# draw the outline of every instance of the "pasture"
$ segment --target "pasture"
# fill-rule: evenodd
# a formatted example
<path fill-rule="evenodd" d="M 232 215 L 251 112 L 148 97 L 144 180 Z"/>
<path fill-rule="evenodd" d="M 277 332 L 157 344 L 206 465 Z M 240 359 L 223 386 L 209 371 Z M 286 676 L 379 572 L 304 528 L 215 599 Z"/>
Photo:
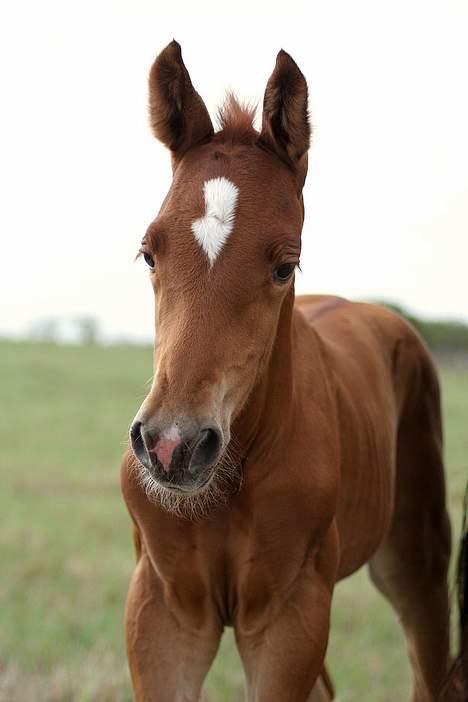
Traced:
<path fill-rule="evenodd" d="M 81 347 L 1 342 L 0 488 L 0 702 L 129 702 L 131 695 L 124 651 L 122 617 L 126 591 L 134 560 L 129 520 L 119 492 L 119 462 L 126 440 L 127 427 L 145 393 L 146 384 L 151 375 L 151 349 L 143 347 Z M 389 702 L 406 698 L 409 675 L 404 643 L 394 614 L 369 583 L 364 570 L 337 587 L 328 662 L 341 702 Z M 458 541 L 464 488 L 468 473 L 468 365 L 447 360 L 441 363 L 449 494 L 454 536 Z M 243 697 L 243 679 L 231 633 L 227 632 L 207 684 L 206 698 L 211 702 L 239 702 Z"/>

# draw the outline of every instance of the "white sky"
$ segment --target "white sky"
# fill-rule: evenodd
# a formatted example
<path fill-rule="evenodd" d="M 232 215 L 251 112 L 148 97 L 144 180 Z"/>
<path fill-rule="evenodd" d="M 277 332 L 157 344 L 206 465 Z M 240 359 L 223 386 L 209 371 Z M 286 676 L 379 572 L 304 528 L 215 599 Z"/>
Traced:
<path fill-rule="evenodd" d="M 142 263 L 132 263 L 143 233 L 156 213 L 170 182 L 169 156 L 150 134 L 147 121 L 147 74 L 153 58 L 174 36 L 182 45 L 184 58 L 195 85 L 212 113 L 229 86 L 242 97 L 260 100 L 280 47 L 292 53 L 308 80 L 315 133 L 305 194 L 306 212 L 299 291 L 332 292 L 353 297 L 391 298 L 429 316 L 446 315 L 468 318 L 468 2 L 447 0 L 352 0 L 217 3 L 204 1 L 163 3 L 145 0 L 13 1 L 2 3 L 0 11 L 0 199 L 0 331 L 21 332 L 36 317 L 95 315 L 108 335 L 146 337 L 152 334 L 152 295 Z"/>

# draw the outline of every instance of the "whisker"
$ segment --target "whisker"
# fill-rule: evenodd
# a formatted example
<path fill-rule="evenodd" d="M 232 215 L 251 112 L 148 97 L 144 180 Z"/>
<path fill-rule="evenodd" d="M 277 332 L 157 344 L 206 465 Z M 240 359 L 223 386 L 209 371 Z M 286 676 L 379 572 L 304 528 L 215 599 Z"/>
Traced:
<path fill-rule="evenodd" d="M 137 477 L 139 483 L 150 501 L 161 506 L 162 508 L 180 518 L 192 521 L 197 521 L 207 517 L 214 510 L 227 505 L 230 497 L 241 489 L 243 479 L 240 446 L 238 449 L 231 441 L 213 470 L 212 478 L 206 486 L 198 492 L 185 494 L 177 492 L 161 485 L 139 461 L 132 453 L 130 460 L 130 466 L 132 471 Z"/>

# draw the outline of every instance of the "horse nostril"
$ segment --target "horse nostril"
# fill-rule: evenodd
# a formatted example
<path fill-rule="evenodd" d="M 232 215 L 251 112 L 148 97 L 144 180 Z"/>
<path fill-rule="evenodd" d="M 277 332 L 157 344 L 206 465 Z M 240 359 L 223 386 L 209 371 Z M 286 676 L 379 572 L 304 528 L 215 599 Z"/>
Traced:
<path fill-rule="evenodd" d="M 135 421 L 130 428 L 130 439 L 134 453 L 137 458 L 147 469 L 151 464 L 150 458 L 149 458 L 147 442 L 145 440 L 143 423 L 139 421 Z"/>
<path fill-rule="evenodd" d="M 222 443 L 220 432 L 214 428 L 206 428 L 200 432 L 193 450 L 190 462 L 189 469 L 192 472 L 205 467 L 210 464 L 214 463 L 218 456 Z"/>
<path fill-rule="evenodd" d="M 134 421 L 130 429 L 130 436 L 132 440 L 134 440 L 138 439 L 141 435 L 141 427 L 142 423 L 139 421 Z"/>
<path fill-rule="evenodd" d="M 133 446 L 135 449 L 135 444 L 142 443 L 143 441 L 141 432 L 142 422 L 136 420 L 132 425 L 130 431 L 130 438 Z"/>

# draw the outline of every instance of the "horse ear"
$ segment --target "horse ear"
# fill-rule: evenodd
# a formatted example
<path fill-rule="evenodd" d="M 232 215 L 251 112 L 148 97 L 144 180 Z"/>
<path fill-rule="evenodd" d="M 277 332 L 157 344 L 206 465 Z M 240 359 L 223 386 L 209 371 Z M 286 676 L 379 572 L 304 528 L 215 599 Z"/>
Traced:
<path fill-rule="evenodd" d="M 213 126 L 207 109 L 202 99 L 193 87 L 189 74 L 183 62 L 180 45 L 174 40 L 158 55 L 151 69 L 149 77 L 149 101 L 150 121 L 153 133 L 163 144 L 171 150 L 174 159 L 181 157 L 187 150 L 197 143 L 210 137 L 213 133 Z"/>
<path fill-rule="evenodd" d="M 310 143 L 311 129 L 308 113 L 308 92 L 306 80 L 295 62 L 288 53 L 282 50 L 277 55 L 275 68 L 268 81 L 264 97 L 262 123 L 262 129 L 259 140 L 261 144 L 274 151 L 281 158 L 295 167 L 307 153 Z"/>

